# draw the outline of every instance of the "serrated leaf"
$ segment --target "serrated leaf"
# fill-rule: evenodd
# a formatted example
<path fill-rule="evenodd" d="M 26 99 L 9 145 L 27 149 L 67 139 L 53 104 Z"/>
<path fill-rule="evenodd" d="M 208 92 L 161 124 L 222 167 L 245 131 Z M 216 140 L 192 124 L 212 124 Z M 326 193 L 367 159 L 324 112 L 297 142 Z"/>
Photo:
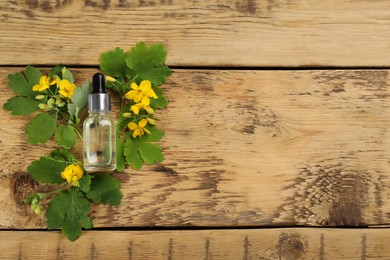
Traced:
<path fill-rule="evenodd" d="M 34 85 L 39 83 L 39 80 L 41 76 L 42 75 L 40 71 L 35 68 L 31 66 L 27 66 L 24 71 L 24 76 L 20 73 L 10 74 L 8 76 L 8 81 L 9 79 L 8 85 L 14 92 L 22 96 L 33 98 L 36 94 L 31 90 Z"/>
<path fill-rule="evenodd" d="M 91 177 L 88 173 L 84 172 L 83 176 L 79 180 L 79 189 L 85 193 L 87 193 L 89 192 L 91 188 L 90 189 L 91 181 Z"/>
<path fill-rule="evenodd" d="M 83 110 L 86 105 L 88 100 L 88 96 L 91 91 L 91 83 L 89 80 L 85 81 L 81 88 L 77 87 L 74 93 L 71 98 L 72 102 L 71 104 L 68 104 L 68 111 L 72 118 L 74 123 L 78 124 L 80 120 L 79 118 L 80 114 Z"/>
<path fill-rule="evenodd" d="M 131 68 L 136 67 L 137 64 L 141 64 L 145 63 L 149 66 L 156 67 L 164 63 L 166 59 L 167 54 L 166 52 L 163 44 L 152 44 L 148 47 L 145 43 L 146 42 L 140 41 L 142 42 L 138 42 L 135 46 L 131 48 L 130 57 L 130 65 L 135 65 L 133 66 L 128 66 Z"/>
<path fill-rule="evenodd" d="M 42 113 L 30 120 L 30 121 L 26 128 L 26 131 L 28 143 L 33 144 L 44 143 L 48 141 L 54 133 L 56 129 L 56 119 L 54 115 L 51 115 L 47 113 Z"/>
<path fill-rule="evenodd" d="M 24 73 L 26 78 L 28 82 L 31 87 L 39 83 L 40 78 L 42 75 L 40 71 L 34 67 L 30 66 L 27 66 Z"/>
<path fill-rule="evenodd" d="M 126 61 L 125 61 L 128 56 L 128 52 L 124 52 L 124 50 L 118 47 L 110 51 L 103 53 L 101 53 L 100 58 L 100 67 L 104 72 L 105 74 L 113 77 L 117 77 L 124 78 L 126 75 Z"/>
<path fill-rule="evenodd" d="M 34 180 L 44 183 L 53 184 L 60 184 L 67 181 L 61 177 L 61 172 L 67 167 L 68 163 L 64 161 L 45 156 L 41 156 L 39 160 L 32 161 L 30 165 L 27 169 L 28 173 L 32 176 Z"/>
<path fill-rule="evenodd" d="M 133 169 L 137 170 L 141 169 L 143 162 L 142 158 L 141 158 L 140 154 L 136 145 L 131 138 L 127 138 L 124 146 L 124 150 L 123 152 L 126 159 L 127 164 L 129 164 Z"/>
<path fill-rule="evenodd" d="M 122 172 L 120 171 L 124 171 L 125 167 L 124 147 L 124 143 L 122 139 L 121 138 L 117 138 L 116 143 L 116 170 Z"/>
<path fill-rule="evenodd" d="M 139 42 L 132 48 L 129 56 L 126 60 L 126 65 L 137 75 L 142 79 L 146 80 L 150 80 L 154 85 L 159 85 L 165 82 L 165 78 L 171 74 L 169 67 L 162 65 L 165 61 L 167 55 L 163 45 L 161 44 L 152 44 L 148 48 L 144 42 Z"/>
<path fill-rule="evenodd" d="M 156 85 L 160 85 L 164 83 L 165 82 L 167 77 L 171 75 L 171 70 L 166 66 L 159 66 L 161 67 L 151 68 L 148 69 L 144 68 L 139 70 L 135 70 L 140 76 L 143 79 L 147 79 L 152 82 L 152 84 Z"/>
<path fill-rule="evenodd" d="M 150 134 L 146 134 L 142 136 L 137 138 L 134 140 L 136 143 L 147 142 L 156 142 L 162 139 L 165 133 L 164 132 L 164 131 L 159 129 L 155 126 L 147 126 L 147 128 L 150 132 Z"/>
<path fill-rule="evenodd" d="M 106 173 L 96 173 L 92 179 L 91 184 L 91 190 L 86 194 L 88 198 L 95 202 L 99 203 L 110 204 L 115 206 L 119 205 L 122 197 L 122 193 L 120 192 L 120 188 L 121 184 L 118 180 Z"/>
<path fill-rule="evenodd" d="M 40 101 L 36 100 L 26 97 L 21 96 L 17 96 L 8 100 L 3 106 L 4 110 L 11 111 L 12 115 L 27 115 L 40 109 L 38 106 L 40 103 Z"/>
<path fill-rule="evenodd" d="M 50 153 L 50 157 L 56 160 L 58 160 L 66 162 L 70 164 L 75 163 L 76 163 L 76 160 L 73 154 L 71 154 L 68 150 L 61 148 L 55 150 Z"/>
<path fill-rule="evenodd" d="M 145 143 L 139 142 L 141 143 L 137 143 L 139 152 L 142 158 L 146 163 L 151 164 L 155 163 L 156 162 L 162 162 L 164 159 L 164 157 L 162 153 L 162 149 L 160 145 L 149 143 Z"/>
<path fill-rule="evenodd" d="M 88 217 L 88 213 L 90 209 L 90 203 L 85 197 L 83 193 L 78 189 L 72 187 L 64 191 L 61 191 L 51 200 L 47 209 L 45 215 L 47 219 L 48 228 L 51 229 L 61 227 L 62 234 L 72 241 L 76 240 L 81 234 L 82 227 L 87 228 L 92 228 L 92 223 Z"/>
<path fill-rule="evenodd" d="M 62 68 L 65 66 L 63 65 L 57 65 L 49 71 L 48 76 L 51 77 L 58 76 L 59 78 L 62 74 Z"/>
<path fill-rule="evenodd" d="M 158 87 L 157 86 L 153 88 L 153 89 L 156 94 L 158 98 L 159 99 L 151 99 L 150 106 L 153 108 L 165 108 L 168 104 L 168 99 L 163 95 L 163 91 Z"/>
<path fill-rule="evenodd" d="M 153 108 L 163 108 L 167 106 L 168 104 L 168 99 L 163 95 L 163 91 L 158 87 L 154 87 L 153 89 L 156 94 L 158 98 L 157 99 L 151 98 L 150 101 L 150 106 Z"/>
<path fill-rule="evenodd" d="M 81 218 L 79 222 L 83 228 L 87 229 L 91 229 L 93 228 L 93 224 L 91 219 L 88 217 L 85 217 Z"/>
<path fill-rule="evenodd" d="M 68 149 L 72 147 L 76 144 L 77 140 L 77 135 L 73 126 L 69 125 L 62 125 L 58 126 L 55 132 L 56 140 L 58 145 Z"/>

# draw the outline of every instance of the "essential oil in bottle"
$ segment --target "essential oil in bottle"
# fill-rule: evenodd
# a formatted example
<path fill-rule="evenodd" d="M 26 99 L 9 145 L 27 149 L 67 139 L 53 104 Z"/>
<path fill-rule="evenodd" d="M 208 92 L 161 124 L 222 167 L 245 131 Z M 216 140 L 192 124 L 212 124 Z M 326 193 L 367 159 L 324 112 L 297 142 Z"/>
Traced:
<path fill-rule="evenodd" d="M 109 95 L 105 92 L 105 79 L 104 75 L 100 73 L 95 73 L 92 80 L 93 86 L 92 92 L 88 97 L 88 107 L 89 117 L 84 121 L 83 128 L 83 166 L 86 171 L 111 171 L 116 169 L 116 149 L 115 124 L 112 120 L 110 114 L 111 107 Z"/>

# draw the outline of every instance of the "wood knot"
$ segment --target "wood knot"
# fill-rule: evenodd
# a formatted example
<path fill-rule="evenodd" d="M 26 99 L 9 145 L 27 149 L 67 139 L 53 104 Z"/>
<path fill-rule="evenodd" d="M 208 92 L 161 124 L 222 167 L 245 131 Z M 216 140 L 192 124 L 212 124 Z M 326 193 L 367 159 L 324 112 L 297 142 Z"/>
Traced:
<path fill-rule="evenodd" d="M 302 235 L 294 233 L 288 233 L 282 232 L 279 237 L 279 240 L 276 246 L 277 251 L 278 259 L 297 259 L 303 256 L 308 248 L 308 244 L 306 240 Z"/>
<path fill-rule="evenodd" d="M 381 219 L 380 207 L 381 203 L 381 178 L 373 172 L 369 172 L 359 167 L 347 165 L 341 162 L 333 164 L 322 162 L 316 165 L 304 167 L 299 170 L 301 176 L 295 180 L 295 183 L 287 188 L 292 190 L 293 194 L 281 208 L 279 215 L 274 221 L 279 222 L 284 222 L 307 225 L 356 226 L 365 224 L 369 218 L 365 216 L 366 208 L 370 204 L 376 204 L 377 211 L 371 212 L 377 219 Z"/>
<path fill-rule="evenodd" d="M 12 174 L 11 183 L 11 187 L 12 193 L 14 197 L 15 202 L 19 205 L 24 205 L 23 200 L 29 195 L 30 195 L 35 192 L 38 188 L 38 183 L 34 180 L 32 178 L 27 172 L 16 172 Z"/>

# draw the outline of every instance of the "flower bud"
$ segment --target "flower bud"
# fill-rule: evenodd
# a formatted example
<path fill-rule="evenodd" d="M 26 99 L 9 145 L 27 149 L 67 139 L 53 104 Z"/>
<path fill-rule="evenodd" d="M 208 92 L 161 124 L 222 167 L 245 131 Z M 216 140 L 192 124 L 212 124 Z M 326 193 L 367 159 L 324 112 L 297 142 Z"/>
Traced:
<path fill-rule="evenodd" d="M 150 107 L 144 107 L 145 111 L 149 114 L 153 114 L 155 112 L 154 109 L 153 109 Z"/>
<path fill-rule="evenodd" d="M 147 118 L 148 123 L 151 125 L 156 125 L 156 121 L 155 120 L 151 118 Z"/>
<path fill-rule="evenodd" d="M 48 108 L 48 105 L 43 103 L 40 103 L 38 106 L 40 109 L 45 110 Z"/>
<path fill-rule="evenodd" d="M 116 82 L 116 79 L 110 76 L 105 76 L 105 79 L 110 82 Z"/>
<path fill-rule="evenodd" d="M 55 106 L 56 104 L 58 106 L 62 101 L 61 97 L 57 97 L 55 102 Z"/>
<path fill-rule="evenodd" d="M 39 215 L 40 214 L 42 210 L 42 206 L 41 205 L 37 205 L 35 209 L 34 210 L 35 214 Z"/>
<path fill-rule="evenodd" d="M 121 115 L 126 118 L 128 118 L 132 116 L 132 114 L 128 112 L 124 113 Z"/>
<path fill-rule="evenodd" d="M 50 98 L 47 103 L 48 108 L 52 108 L 55 101 L 54 98 Z"/>
<path fill-rule="evenodd" d="M 36 98 L 34 99 L 40 100 L 46 97 L 44 96 L 46 95 L 38 95 L 34 97 Z"/>

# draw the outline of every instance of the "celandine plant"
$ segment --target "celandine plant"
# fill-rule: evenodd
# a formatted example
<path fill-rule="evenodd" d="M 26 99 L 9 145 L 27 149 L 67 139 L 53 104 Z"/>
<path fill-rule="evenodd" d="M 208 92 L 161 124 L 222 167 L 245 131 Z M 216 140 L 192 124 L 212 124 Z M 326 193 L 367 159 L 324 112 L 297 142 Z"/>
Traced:
<path fill-rule="evenodd" d="M 27 142 L 31 144 L 44 144 L 54 136 L 59 148 L 31 162 L 26 170 L 35 181 L 53 186 L 50 192 L 37 192 L 24 199 L 25 203 L 30 204 L 33 212 L 40 214 L 44 209 L 48 229 L 61 228 L 62 234 L 73 241 L 79 237 L 83 228 L 88 229 L 92 228 L 93 224 L 89 214 L 91 202 L 117 206 L 121 203 L 122 194 L 120 190 L 121 182 L 106 172 L 88 173 L 83 167 L 81 159 L 77 159 L 70 149 L 77 143 L 77 139 L 82 140 L 80 115 L 87 103 L 88 94 L 92 91 L 89 79 L 80 87 L 76 86 L 71 72 L 65 66 L 57 65 L 45 75 L 32 66 L 27 66 L 23 73 L 8 74 L 8 86 L 18 95 L 11 98 L 2 107 L 17 116 L 35 114 L 26 127 Z M 150 164 L 164 160 L 161 147 L 155 143 L 164 136 L 164 132 L 156 127 L 157 110 L 166 107 L 168 102 L 160 86 L 172 72 L 165 64 L 166 52 L 162 44 L 153 44 L 148 46 L 143 42 L 138 42 L 129 52 L 116 48 L 100 55 L 100 67 L 106 75 L 107 85 L 120 99 L 121 106 L 116 126 L 117 136 L 116 156 L 117 164 L 117 171 L 123 171 L 128 165 L 135 169 L 140 169 L 145 162 Z"/>

